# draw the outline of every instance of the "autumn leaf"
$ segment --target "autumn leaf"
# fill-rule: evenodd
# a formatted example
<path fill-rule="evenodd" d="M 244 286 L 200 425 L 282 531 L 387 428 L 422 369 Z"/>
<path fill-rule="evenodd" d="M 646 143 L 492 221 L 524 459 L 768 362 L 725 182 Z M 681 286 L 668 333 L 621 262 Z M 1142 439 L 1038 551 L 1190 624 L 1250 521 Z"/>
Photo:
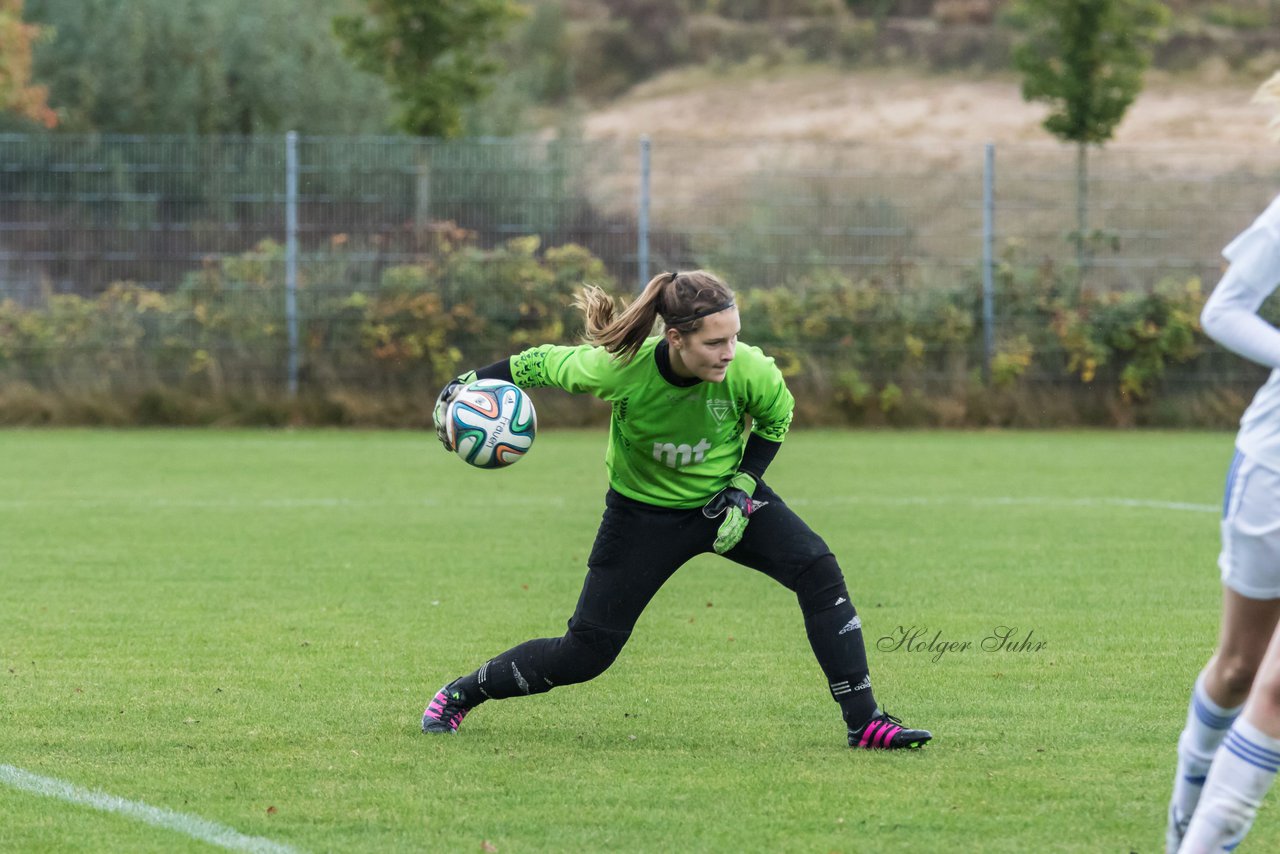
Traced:
<path fill-rule="evenodd" d="M 47 104 L 48 87 L 31 85 L 32 46 L 50 33 L 46 29 L 23 21 L 23 0 L 0 0 L 0 109 L 13 112 L 52 128 L 58 124 L 57 114 Z"/>

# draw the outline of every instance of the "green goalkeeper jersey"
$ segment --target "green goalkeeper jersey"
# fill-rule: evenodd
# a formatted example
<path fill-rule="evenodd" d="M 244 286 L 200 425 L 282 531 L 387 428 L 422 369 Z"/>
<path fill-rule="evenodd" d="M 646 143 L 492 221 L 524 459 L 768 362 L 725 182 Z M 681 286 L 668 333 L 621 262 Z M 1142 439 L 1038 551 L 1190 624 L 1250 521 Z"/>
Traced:
<path fill-rule="evenodd" d="M 751 431 L 770 441 L 782 442 L 792 420 L 794 401 L 773 359 L 755 347 L 739 344 L 722 382 L 685 381 L 658 367 L 668 365 L 665 339 L 655 336 L 646 340 L 632 361 L 625 363 L 600 347 L 544 345 L 521 352 L 510 359 L 511 372 L 516 384 L 524 388 L 554 387 L 575 393 L 590 393 L 612 405 L 609 441 L 605 456 L 611 487 L 623 495 L 645 503 L 674 508 L 688 508 L 702 505 L 726 485 L 737 470 L 745 447 L 747 418 L 751 417 Z"/>

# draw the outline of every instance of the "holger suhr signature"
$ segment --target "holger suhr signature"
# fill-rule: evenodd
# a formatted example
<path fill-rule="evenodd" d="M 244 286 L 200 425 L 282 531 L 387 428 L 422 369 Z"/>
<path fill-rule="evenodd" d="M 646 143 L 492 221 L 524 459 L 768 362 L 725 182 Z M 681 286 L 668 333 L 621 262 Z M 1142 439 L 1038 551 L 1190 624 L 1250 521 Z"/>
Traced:
<path fill-rule="evenodd" d="M 1036 630 L 1030 629 L 1024 633 L 1016 626 L 999 625 L 979 641 L 948 639 L 940 628 L 932 631 L 927 627 L 899 626 L 891 633 L 878 639 L 875 647 L 882 652 L 901 651 L 930 654 L 931 661 L 936 663 L 949 653 L 963 653 L 978 650 L 991 653 L 1024 653 L 1039 652 L 1046 648 L 1047 641 L 1033 639 Z"/>

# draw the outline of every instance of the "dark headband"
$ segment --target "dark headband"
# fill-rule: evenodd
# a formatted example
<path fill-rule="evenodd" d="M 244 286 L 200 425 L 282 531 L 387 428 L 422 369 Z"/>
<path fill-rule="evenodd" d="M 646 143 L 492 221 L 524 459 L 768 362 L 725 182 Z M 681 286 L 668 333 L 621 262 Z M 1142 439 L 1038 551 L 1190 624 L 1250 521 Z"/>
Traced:
<path fill-rule="evenodd" d="M 678 327 L 689 323 L 695 320 L 726 310 L 735 306 L 734 299 L 730 299 L 724 302 L 695 312 L 686 316 L 672 317 L 663 316 L 664 323 L 669 327 Z"/>

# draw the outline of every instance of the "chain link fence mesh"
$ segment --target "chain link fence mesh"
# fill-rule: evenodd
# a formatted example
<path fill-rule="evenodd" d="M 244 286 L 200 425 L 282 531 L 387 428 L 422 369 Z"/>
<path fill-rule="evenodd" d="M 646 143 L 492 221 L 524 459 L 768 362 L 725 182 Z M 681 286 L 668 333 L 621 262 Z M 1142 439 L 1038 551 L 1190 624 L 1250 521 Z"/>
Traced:
<path fill-rule="evenodd" d="M 578 243 L 600 259 L 623 293 L 638 290 L 641 270 L 710 267 L 738 288 L 782 289 L 800 294 L 838 279 L 858 283 L 908 308 L 940 293 L 959 294 L 979 325 L 985 241 L 990 240 L 996 276 L 1052 269 L 1065 294 L 1145 291 L 1164 281 L 1200 280 L 1207 292 L 1222 272 L 1221 248 L 1265 206 L 1280 185 L 1280 152 L 1245 149 L 1090 147 L 1082 167 L 1077 148 L 1054 144 L 998 144 L 988 171 L 984 147 L 868 146 L 816 141 L 731 141 L 712 143 L 656 138 L 651 143 L 650 181 L 642 186 L 639 140 L 483 139 L 445 142 L 402 138 L 301 137 L 298 144 L 297 246 L 298 310 L 303 322 L 340 311 L 351 295 L 376 293 L 389 269 L 429 261 L 442 240 L 468 239 L 479 251 L 534 237 L 541 249 Z M 3 134 L 0 138 L 0 302 L 27 309 L 46 308 L 60 295 L 94 296 L 122 281 L 167 296 L 202 287 L 218 268 L 216 304 L 267 320 L 258 338 L 217 345 L 239 350 L 246 374 L 259 386 L 284 382 L 285 348 L 286 143 L 284 137 L 219 138 Z M 323 339 L 303 343 L 331 354 L 334 365 L 357 343 L 358 327 L 334 321 Z M 993 317 L 996 343 L 1025 334 L 1025 319 L 997 293 Z M 1253 381 L 1258 375 L 1232 356 L 1203 359 L 1204 375 Z M 458 285 L 479 302 L 509 299 L 502 288 L 469 281 Z M 647 266 L 639 259 L 638 211 L 648 203 Z M 111 359 L 112 341 L 80 342 L 88 359 Z M 39 385 L 49 379 L 29 370 L 24 380 Z M 30 354 L 7 352 L 11 364 Z"/>

